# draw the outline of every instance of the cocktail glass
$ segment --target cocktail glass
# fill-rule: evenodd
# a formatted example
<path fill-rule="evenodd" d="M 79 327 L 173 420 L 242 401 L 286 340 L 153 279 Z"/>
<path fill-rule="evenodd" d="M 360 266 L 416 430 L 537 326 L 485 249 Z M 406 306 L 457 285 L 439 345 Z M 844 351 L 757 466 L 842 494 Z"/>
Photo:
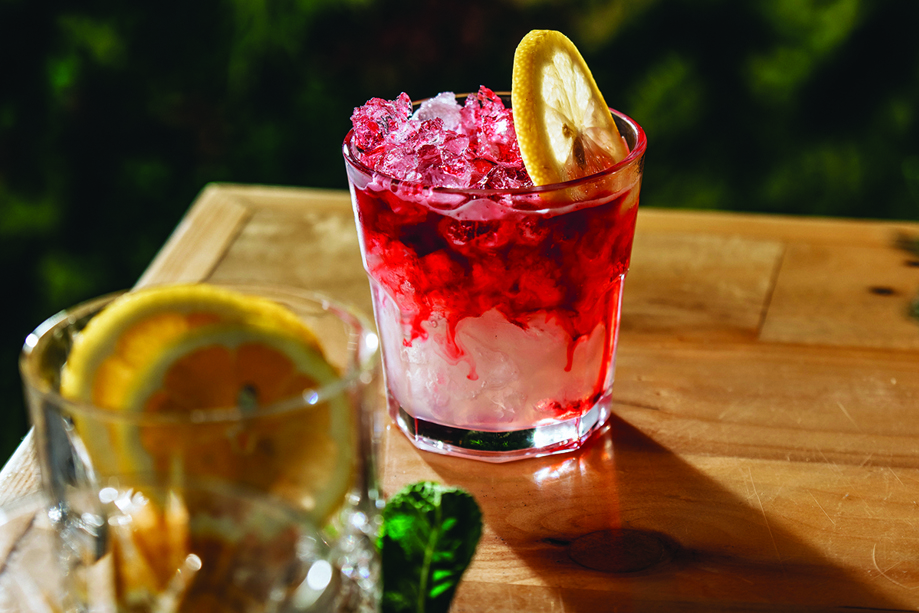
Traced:
<path fill-rule="evenodd" d="M 194 483 L 219 483 L 271 496 L 298 510 L 315 523 L 331 548 L 331 559 L 345 581 L 356 586 L 366 610 L 373 610 L 379 596 L 379 565 L 374 545 L 380 523 L 379 511 L 382 506 L 375 475 L 374 405 L 377 398 L 378 340 L 368 321 L 354 310 L 318 295 L 293 289 L 264 286 L 233 286 L 235 290 L 268 298 L 289 307 L 315 334 L 327 360 L 341 373 L 339 379 L 272 405 L 197 409 L 186 413 L 128 413 L 71 401 L 59 395 L 61 373 L 74 340 L 90 319 L 116 297 L 101 297 L 60 313 L 46 321 L 27 338 L 19 363 L 32 420 L 43 485 L 57 513 L 59 531 L 69 538 L 76 550 L 87 550 L 79 541 L 93 530 L 84 518 L 107 515 L 98 505 L 98 494 L 107 487 L 121 493 L 133 489 L 155 498 L 145 487 L 161 492 L 184 490 Z M 329 419 L 344 425 L 349 453 L 343 460 L 349 464 L 342 470 L 326 470 L 324 463 L 337 462 L 335 453 L 317 454 L 310 447 L 319 444 L 310 429 L 316 409 L 328 410 Z M 330 489 L 342 493 L 331 507 L 317 508 Z M 350 481 L 347 486 L 322 480 L 331 474 Z M 82 556 L 70 556 L 71 564 L 84 564 Z M 89 539 L 92 548 L 106 543 Z M 196 509 L 204 498 L 195 495 Z"/>
<path fill-rule="evenodd" d="M 576 449 L 609 418 L 623 286 L 630 259 L 646 146 L 644 130 L 626 115 L 610 110 L 631 152 L 625 160 L 598 174 L 560 184 L 508 190 L 442 188 L 398 180 L 362 165 L 352 147 L 351 132 L 342 145 L 362 254 L 371 287 L 375 318 L 381 339 L 389 415 L 418 448 L 497 463 Z"/>

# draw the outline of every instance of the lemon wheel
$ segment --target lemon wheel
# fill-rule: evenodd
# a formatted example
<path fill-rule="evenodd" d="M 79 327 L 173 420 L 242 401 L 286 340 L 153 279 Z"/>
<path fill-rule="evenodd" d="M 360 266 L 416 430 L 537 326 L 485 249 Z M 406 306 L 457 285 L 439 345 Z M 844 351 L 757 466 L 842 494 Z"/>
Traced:
<path fill-rule="evenodd" d="M 61 394 L 67 398 L 99 407 L 74 421 L 94 468 L 104 474 L 154 473 L 231 481 L 274 492 L 303 506 L 319 524 L 340 506 L 353 482 L 353 458 L 356 451 L 354 409 L 342 386 L 334 385 L 342 376 L 326 359 L 315 334 L 289 309 L 269 300 L 205 284 L 151 288 L 122 295 L 91 319 L 74 343 L 62 373 Z"/>
<path fill-rule="evenodd" d="M 573 43 L 560 32 L 549 30 L 533 30 L 522 39 L 515 52 L 512 81 L 512 100 L 515 127 L 523 160 L 527 170 L 536 185 L 555 184 L 588 176 L 607 169 L 628 156 L 629 150 L 585 61 Z"/>

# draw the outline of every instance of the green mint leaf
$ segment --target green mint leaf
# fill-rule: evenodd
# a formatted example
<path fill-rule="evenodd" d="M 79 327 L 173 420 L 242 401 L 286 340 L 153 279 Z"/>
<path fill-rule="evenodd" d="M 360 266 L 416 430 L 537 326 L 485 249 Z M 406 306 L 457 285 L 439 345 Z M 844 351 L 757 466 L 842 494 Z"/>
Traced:
<path fill-rule="evenodd" d="M 383 527 L 380 539 L 382 558 L 383 592 L 382 613 L 447 613 L 456 589 L 465 570 L 471 561 L 482 531 L 481 511 L 473 497 L 462 489 L 429 482 L 420 482 L 404 487 L 388 501 L 383 511 Z"/>

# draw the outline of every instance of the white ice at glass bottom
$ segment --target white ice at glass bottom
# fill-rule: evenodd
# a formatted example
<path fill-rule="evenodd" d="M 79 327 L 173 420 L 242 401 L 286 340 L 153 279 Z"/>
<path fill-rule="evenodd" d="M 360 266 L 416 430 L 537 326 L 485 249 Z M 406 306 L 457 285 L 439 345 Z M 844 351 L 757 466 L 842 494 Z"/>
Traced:
<path fill-rule="evenodd" d="M 609 342 L 606 325 L 599 324 L 590 336 L 576 345 L 570 369 L 566 369 L 570 339 L 558 323 L 543 313 L 535 315 L 524 329 L 507 321 L 497 310 L 491 310 L 478 317 L 467 317 L 457 324 L 456 343 L 465 352 L 459 359 L 451 358 L 444 349 L 447 345 L 447 327 L 443 322 L 429 321 L 425 326 L 428 338 L 415 338 L 408 344 L 397 308 L 382 292 L 378 292 L 375 308 L 382 341 L 389 391 L 406 412 L 416 418 L 460 428 L 504 431 L 530 428 L 553 420 L 553 407 L 590 398 L 597 391 L 597 381 L 602 379 L 611 383 L 611 373 L 600 373 L 611 366 L 604 358 L 604 345 Z"/>

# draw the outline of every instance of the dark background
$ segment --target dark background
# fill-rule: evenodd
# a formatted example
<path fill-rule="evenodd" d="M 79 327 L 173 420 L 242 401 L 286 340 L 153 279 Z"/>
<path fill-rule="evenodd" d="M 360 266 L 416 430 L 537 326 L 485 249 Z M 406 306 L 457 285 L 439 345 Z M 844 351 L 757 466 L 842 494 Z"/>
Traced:
<path fill-rule="evenodd" d="M 408 1 L 404 0 L 162 0 L 158 2 L 0 0 L 0 286 L 5 297 L 0 339 L 0 464 L 13 450 L 28 427 L 16 364 L 23 338 L 46 317 L 85 298 L 132 286 L 197 194 L 210 181 L 346 188 L 339 148 L 353 108 L 373 96 L 392 98 L 404 91 L 417 100 L 444 91 L 509 90 L 514 48 L 528 30 L 538 28 L 562 30 L 581 48 L 608 103 L 642 123 L 650 139 L 641 206 L 689 207 L 794 214 L 918 220 L 919 204 L 919 2 L 904 0 L 598 0 L 578 3 L 555 0 Z"/>

